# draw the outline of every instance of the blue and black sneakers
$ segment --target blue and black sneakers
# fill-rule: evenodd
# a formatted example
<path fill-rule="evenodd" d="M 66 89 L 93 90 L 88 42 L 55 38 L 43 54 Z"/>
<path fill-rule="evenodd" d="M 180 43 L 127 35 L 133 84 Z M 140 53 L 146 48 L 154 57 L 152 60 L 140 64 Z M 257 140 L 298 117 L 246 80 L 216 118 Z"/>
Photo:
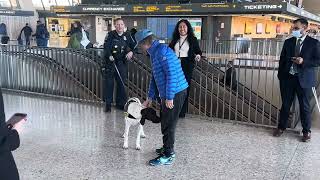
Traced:
<path fill-rule="evenodd" d="M 156 154 L 160 156 L 164 154 L 164 150 L 165 151 L 163 147 L 162 148 L 156 149 Z M 173 152 L 172 151 L 171 155 L 174 159 L 175 157 L 175 153 Z"/>
<path fill-rule="evenodd" d="M 156 158 L 149 161 L 149 163 L 151 166 L 166 165 L 171 165 L 173 162 L 175 158 L 175 154 L 173 153 L 169 156 L 167 156 L 163 154 Z"/>
<path fill-rule="evenodd" d="M 156 153 L 157 155 L 161 155 L 164 154 L 164 148 L 162 147 L 158 149 L 156 149 Z"/>

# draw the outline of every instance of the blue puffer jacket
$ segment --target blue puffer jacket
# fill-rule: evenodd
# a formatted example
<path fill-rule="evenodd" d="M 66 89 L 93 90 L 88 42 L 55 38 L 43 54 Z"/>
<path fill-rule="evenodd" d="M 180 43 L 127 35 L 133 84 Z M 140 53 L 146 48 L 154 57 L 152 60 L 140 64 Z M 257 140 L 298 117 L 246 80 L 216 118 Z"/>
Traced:
<path fill-rule="evenodd" d="M 155 100 L 159 95 L 161 99 L 169 100 L 173 100 L 176 94 L 188 88 L 188 84 L 183 73 L 180 60 L 178 58 L 171 48 L 164 44 L 160 44 L 159 41 L 154 41 L 152 45 L 148 50 L 152 63 L 152 78 L 150 82 L 149 95 L 148 93 L 149 98 Z"/>

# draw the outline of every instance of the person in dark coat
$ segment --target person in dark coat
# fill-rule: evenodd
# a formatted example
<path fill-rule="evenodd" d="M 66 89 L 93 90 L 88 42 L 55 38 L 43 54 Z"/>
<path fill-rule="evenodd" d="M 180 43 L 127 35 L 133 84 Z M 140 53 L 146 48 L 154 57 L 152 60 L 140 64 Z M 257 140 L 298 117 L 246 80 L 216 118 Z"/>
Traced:
<path fill-rule="evenodd" d="M 25 41 L 26 41 L 26 45 L 28 46 L 30 45 L 30 41 L 32 34 L 33 30 L 32 29 L 29 25 L 30 24 L 26 23 L 26 26 L 21 30 L 20 35 L 19 37 L 21 38 L 22 33 L 24 33 Z"/>
<path fill-rule="evenodd" d="M 188 101 L 191 82 L 194 66 L 195 68 L 195 63 L 196 61 L 200 61 L 202 53 L 197 39 L 194 34 L 193 28 L 188 20 L 182 19 L 177 24 L 174 31 L 172 40 L 170 44 L 169 45 L 170 48 L 174 50 L 176 54 L 181 61 L 182 69 L 189 85 L 187 92 L 186 101 L 185 99 L 184 104 L 179 116 L 180 118 L 184 118 L 188 110 L 188 105 L 189 101 Z"/>
<path fill-rule="evenodd" d="M 40 47 L 46 47 L 48 46 L 49 34 L 48 30 L 47 29 L 44 24 L 40 21 L 37 21 L 37 25 L 36 32 L 34 35 L 36 38 L 37 46 Z"/>
<path fill-rule="evenodd" d="M 7 33 L 7 29 L 6 24 L 2 23 L 0 25 L 0 38 L 1 44 L 8 44 L 8 42 L 10 39 Z"/>
<path fill-rule="evenodd" d="M 19 175 L 13 156 L 11 152 L 15 150 L 19 147 L 20 143 L 19 134 L 17 130 L 16 129 L 17 125 L 11 129 L 10 130 L 6 124 L 5 119 L 4 106 L 2 93 L 0 88 L 0 179 L 3 180 L 19 180 Z M 23 123 L 23 121 L 20 122 Z"/>
<path fill-rule="evenodd" d="M 278 128 L 274 130 L 273 136 L 280 137 L 286 129 L 288 125 L 288 120 L 291 107 L 295 97 L 297 97 L 299 101 L 301 124 L 303 129 L 302 131 L 303 135 L 301 140 L 304 142 L 310 141 L 311 137 L 311 106 L 309 97 L 312 97 L 312 88 L 316 86 L 316 69 L 320 64 L 320 43 L 317 39 L 312 38 L 307 35 L 308 23 L 306 19 L 301 18 L 294 21 L 292 31 L 292 37 L 286 40 L 284 43 L 280 58 L 278 72 L 278 77 L 280 84 L 280 90 L 282 103 L 278 125 Z"/>
<path fill-rule="evenodd" d="M 111 112 L 111 105 L 113 102 L 113 97 L 114 79 L 116 80 L 117 86 L 116 101 L 116 105 L 117 109 L 123 110 L 125 104 L 127 100 L 127 97 L 123 83 L 125 83 L 127 76 L 127 60 L 131 60 L 133 56 L 133 50 L 136 44 L 132 39 L 129 32 L 124 32 L 125 26 L 123 19 L 116 19 L 115 24 L 116 30 L 109 32 L 106 40 L 104 46 L 104 52 L 105 58 L 103 70 L 104 75 L 105 79 L 105 83 L 104 90 L 106 95 L 105 98 L 106 102 L 106 106 L 104 110 L 106 112 Z"/>
<path fill-rule="evenodd" d="M 2 23 L 0 25 L 0 35 L 7 35 L 7 31 L 6 24 Z"/>

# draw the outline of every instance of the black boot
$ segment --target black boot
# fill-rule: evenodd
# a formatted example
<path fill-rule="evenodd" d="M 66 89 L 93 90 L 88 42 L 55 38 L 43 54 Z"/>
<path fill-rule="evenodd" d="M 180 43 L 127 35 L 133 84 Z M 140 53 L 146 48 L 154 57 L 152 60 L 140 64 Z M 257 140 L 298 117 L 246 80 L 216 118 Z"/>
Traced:
<path fill-rule="evenodd" d="M 106 105 L 104 109 L 104 112 L 108 113 L 111 112 L 111 105 Z"/>

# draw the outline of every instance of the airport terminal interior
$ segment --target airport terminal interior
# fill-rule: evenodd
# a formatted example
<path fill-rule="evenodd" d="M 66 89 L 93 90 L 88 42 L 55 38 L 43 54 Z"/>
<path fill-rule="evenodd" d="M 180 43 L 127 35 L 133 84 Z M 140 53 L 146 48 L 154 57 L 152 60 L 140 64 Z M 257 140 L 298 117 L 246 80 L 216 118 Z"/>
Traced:
<path fill-rule="evenodd" d="M 4 111 L 0 108 L 0 167 L 0 180 L 129 180 L 133 179 L 238 180 L 320 180 L 320 0 L 156 0 L 152 1 L 136 0 L 0 0 L 0 88 L 3 98 Z M 151 97 L 155 98 L 151 107 L 162 122 L 156 123 L 149 119 L 142 123 L 144 116 L 142 111 Z M 153 52 L 159 40 L 160 46 L 174 48 L 163 54 Z M 284 82 L 281 74 L 286 64 L 285 60 L 290 60 L 288 79 Z M 18 147 L 14 148 L 13 136 L 17 132 Z M 280 127 L 287 112 L 285 132 Z M 178 99 L 182 92 L 188 92 L 183 99 L 185 105 Z M 150 49 L 145 52 L 144 47 L 151 37 Z M 156 98 L 150 90 L 156 90 L 160 96 Z M 307 118 L 311 128 L 306 130 Z M 194 33 L 182 35 L 185 30 Z M 285 111 L 287 101 L 292 102 Z M 133 104 L 139 106 L 132 111 Z M 184 81 L 186 86 L 180 91 Z M 162 147 L 164 152 L 156 152 Z M 130 124 L 130 131 L 125 135 Z M 175 96 L 168 98 L 170 93 Z M 12 154 L 14 159 L 7 157 Z M 144 133 L 140 134 L 142 126 Z M 169 144 L 174 144 L 174 150 Z M 187 44 L 187 51 L 183 48 Z"/>

